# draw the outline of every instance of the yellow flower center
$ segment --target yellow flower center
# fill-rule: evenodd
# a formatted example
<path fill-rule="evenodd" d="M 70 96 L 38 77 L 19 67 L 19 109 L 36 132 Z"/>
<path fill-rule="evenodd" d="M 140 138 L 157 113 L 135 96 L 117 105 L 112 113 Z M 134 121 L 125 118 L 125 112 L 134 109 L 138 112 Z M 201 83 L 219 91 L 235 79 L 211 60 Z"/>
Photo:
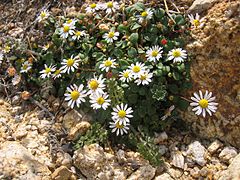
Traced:
<path fill-rule="evenodd" d="M 108 36 L 109 38 L 113 38 L 114 36 L 114 32 L 109 32 Z"/>
<path fill-rule="evenodd" d="M 95 9 L 97 5 L 94 3 L 90 5 L 90 8 L 94 9 L 94 7 Z"/>
<path fill-rule="evenodd" d="M 155 57 L 157 57 L 158 53 L 158 51 L 154 50 L 152 52 L 152 56 Z"/>
<path fill-rule="evenodd" d="M 112 65 L 112 61 L 108 60 L 107 59 L 104 63 L 104 64 L 106 67 L 110 67 Z"/>
<path fill-rule="evenodd" d="M 51 68 L 46 68 L 45 71 L 46 75 L 47 74 L 51 72 Z"/>
<path fill-rule="evenodd" d="M 99 84 L 97 81 L 98 80 L 91 80 L 89 83 L 90 88 L 94 90 L 96 90 L 98 88 Z"/>
<path fill-rule="evenodd" d="M 194 19 L 193 22 L 194 26 L 198 27 L 200 25 L 200 21 L 196 19 Z"/>
<path fill-rule="evenodd" d="M 174 50 L 176 51 L 173 51 L 172 55 L 175 57 L 180 57 L 181 56 L 181 52 L 178 50 Z"/>
<path fill-rule="evenodd" d="M 108 2 L 107 5 L 108 8 L 112 8 L 113 7 L 113 3 L 112 2 Z"/>
<path fill-rule="evenodd" d="M 101 105 L 105 102 L 104 98 L 103 97 L 99 97 L 97 100 L 97 103 Z"/>
<path fill-rule="evenodd" d="M 80 94 L 78 91 L 74 90 L 73 92 L 72 90 L 70 97 L 71 95 L 72 100 L 77 100 L 79 98 Z"/>
<path fill-rule="evenodd" d="M 46 16 L 46 12 L 41 12 L 40 15 L 41 18 L 45 18 Z"/>
<path fill-rule="evenodd" d="M 77 36 L 81 36 L 81 31 L 76 31 L 75 34 Z"/>
<path fill-rule="evenodd" d="M 117 127 L 115 128 L 122 129 L 124 128 L 124 125 L 122 123 L 121 126 L 119 122 L 117 122 L 115 126 Z"/>
<path fill-rule="evenodd" d="M 4 51 L 8 53 L 11 49 L 11 47 L 7 45 L 7 46 L 4 47 Z"/>
<path fill-rule="evenodd" d="M 134 66 L 132 69 L 133 72 L 136 73 L 140 72 L 140 66 Z"/>
<path fill-rule="evenodd" d="M 67 66 L 69 67 L 73 66 L 74 62 L 74 59 L 70 58 L 67 60 Z"/>
<path fill-rule="evenodd" d="M 65 33 L 69 31 L 70 29 L 70 27 L 66 25 L 63 27 L 63 30 Z"/>
<path fill-rule="evenodd" d="M 72 19 L 71 19 L 67 21 L 67 25 L 68 24 L 72 23 Z"/>
<path fill-rule="evenodd" d="M 126 111 L 122 110 L 121 109 L 118 113 L 118 115 L 120 118 L 124 118 L 126 115 Z"/>
<path fill-rule="evenodd" d="M 145 11 L 141 13 L 142 18 L 143 17 L 145 17 L 149 14 Z"/>
<path fill-rule="evenodd" d="M 199 102 L 199 106 L 202 108 L 207 108 L 208 106 L 208 100 L 204 99 L 201 99 Z"/>
<path fill-rule="evenodd" d="M 56 75 L 60 74 L 61 72 L 61 70 L 57 70 L 53 73 Z"/>
<path fill-rule="evenodd" d="M 124 72 L 123 75 L 123 77 L 128 78 L 129 76 L 129 72 Z"/>
<path fill-rule="evenodd" d="M 141 81 L 146 80 L 147 76 L 146 74 L 141 74 L 140 76 L 140 80 L 143 80 Z"/>

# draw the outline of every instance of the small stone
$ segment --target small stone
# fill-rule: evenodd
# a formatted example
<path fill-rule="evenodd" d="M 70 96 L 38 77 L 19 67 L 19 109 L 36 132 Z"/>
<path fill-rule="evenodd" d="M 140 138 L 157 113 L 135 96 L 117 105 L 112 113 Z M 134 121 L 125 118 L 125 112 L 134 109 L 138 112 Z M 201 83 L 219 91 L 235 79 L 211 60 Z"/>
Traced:
<path fill-rule="evenodd" d="M 207 167 L 203 167 L 200 171 L 200 175 L 204 177 L 206 177 L 207 176 L 209 171 Z"/>
<path fill-rule="evenodd" d="M 85 121 L 83 121 L 79 123 L 75 126 L 71 128 L 69 133 L 68 135 L 68 139 L 71 140 L 75 140 L 81 135 L 85 134 L 86 132 L 90 127 L 91 126 L 89 122 Z"/>
<path fill-rule="evenodd" d="M 183 171 L 179 169 L 170 168 L 169 170 L 168 168 L 168 172 L 171 176 L 172 177 L 175 179 L 179 179 L 183 174 Z"/>
<path fill-rule="evenodd" d="M 236 148 L 229 146 L 230 147 L 225 147 L 221 152 L 219 155 L 220 160 L 224 161 L 222 162 L 227 162 L 229 163 L 231 159 L 233 159 L 236 155 L 237 157 L 237 152 Z"/>
<path fill-rule="evenodd" d="M 64 115 L 63 119 L 63 123 L 64 129 L 65 127 L 68 131 L 69 130 L 74 127 L 77 123 L 79 123 L 82 117 L 82 115 L 77 111 L 73 109 L 74 110 L 69 111 L 68 113 Z"/>
<path fill-rule="evenodd" d="M 167 152 L 168 152 L 168 148 L 164 145 L 159 145 L 159 152 L 162 156 L 163 155 Z"/>
<path fill-rule="evenodd" d="M 196 141 L 192 143 L 188 146 L 188 149 L 186 153 L 187 153 L 188 158 L 193 160 L 195 162 L 201 166 L 204 166 L 206 163 L 205 157 L 206 149 L 202 146 L 200 142 Z"/>
<path fill-rule="evenodd" d="M 177 167 L 183 169 L 184 169 L 184 158 L 181 152 L 182 151 L 174 151 L 171 153 L 172 163 L 175 167 Z"/>
<path fill-rule="evenodd" d="M 0 105 L 4 105 L 4 100 L 0 99 Z"/>
<path fill-rule="evenodd" d="M 197 13 L 201 13 L 207 10 L 215 3 L 219 1 L 220 0 L 195 0 L 191 6 L 188 11 L 188 13 L 194 14 Z"/>
<path fill-rule="evenodd" d="M 154 180 L 175 180 L 167 173 L 163 173 L 163 174 L 156 177 L 155 178 Z"/>
<path fill-rule="evenodd" d="M 154 139 L 154 143 L 157 144 L 158 144 L 168 139 L 168 136 L 166 132 L 163 132 L 159 134 L 156 133 L 156 137 Z"/>
<path fill-rule="evenodd" d="M 198 167 L 194 167 L 194 168 L 190 170 L 190 173 L 192 177 L 197 178 L 200 176 L 200 169 Z"/>
<path fill-rule="evenodd" d="M 130 180 L 136 180 L 136 179 L 140 180 L 144 180 L 149 179 L 149 180 L 153 179 L 153 178 L 155 175 L 156 169 L 150 165 L 145 165 L 147 166 L 143 166 L 138 169 L 138 170 L 131 174 L 131 176 L 127 179 Z"/>
<path fill-rule="evenodd" d="M 51 174 L 52 179 L 57 180 L 69 180 L 72 175 L 72 173 L 67 167 L 63 166 L 62 166 L 58 168 L 52 173 L 52 176 Z"/>
<path fill-rule="evenodd" d="M 208 148 L 208 151 L 212 154 L 216 152 L 219 148 L 223 146 L 223 145 L 219 140 L 215 140 L 213 143 L 212 142 Z"/>

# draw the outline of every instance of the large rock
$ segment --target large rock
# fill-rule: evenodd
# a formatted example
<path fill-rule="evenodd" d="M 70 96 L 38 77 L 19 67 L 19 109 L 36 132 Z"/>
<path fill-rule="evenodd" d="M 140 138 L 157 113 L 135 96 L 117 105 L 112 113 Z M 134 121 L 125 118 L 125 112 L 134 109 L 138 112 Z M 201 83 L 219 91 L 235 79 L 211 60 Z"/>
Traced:
<path fill-rule="evenodd" d="M 215 3 L 221 1 L 219 0 L 195 0 L 191 6 L 188 11 L 190 13 L 200 13 L 208 9 Z"/>
<path fill-rule="evenodd" d="M 192 30 L 193 37 L 195 40 L 187 45 L 188 53 L 197 57 L 192 58 L 191 73 L 193 84 L 193 88 L 186 93 L 185 95 L 189 100 L 193 93 L 199 90 L 207 90 L 212 91 L 214 96 L 216 96 L 216 100 L 219 104 L 217 112 L 212 116 L 208 116 L 205 118 L 195 115 L 192 111 L 190 106 L 187 112 L 182 113 L 183 119 L 187 121 L 192 127 L 191 129 L 199 136 L 206 138 L 216 138 L 229 143 L 234 146 L 240 147 L 240 99 L 238 94 L 240 94 L 240 62 L 239 64 L 240 44 L 240 13 L 239 8 L 240 4 L 239 0 L 230 1 L 225 0 L 217 2 L 206 11 L 204 28 Z"/>
<path fill-rule="evenodd" d="M 50 175 L 51 173 L 47 166 L 46 166 L 35 159 L 33 155 L 24 147 L 19 143 L 17 142 L 7 141 L 1 145 L 0 150 L 0 171 L 4 176 L 6 179 L 9 178 L 30 179 L 34 179 L 38 180 L 43 179 L 50 179 Z"/>
<path fill-rule="evenodd" d="M 240 178 L 240 154 L 238 154 L 233 160 L 231 164 L 229 165 L 228 169 L 221 173 L 221 175 L 219 179 L 220 180 L 239 180 Z"/>

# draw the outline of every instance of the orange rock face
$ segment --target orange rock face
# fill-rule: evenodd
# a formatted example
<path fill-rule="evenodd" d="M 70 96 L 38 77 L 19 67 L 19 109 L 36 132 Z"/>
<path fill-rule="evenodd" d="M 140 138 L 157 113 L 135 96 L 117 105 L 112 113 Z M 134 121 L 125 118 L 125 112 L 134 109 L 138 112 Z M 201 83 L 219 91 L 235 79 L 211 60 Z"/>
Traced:
<path fill-rule="evenodd" d="M 191 124 L 195 132 L 207 138 L 216 137 L 235 146 L 240 147 L 240 69 L 240 2 L 236 0 L 234 1 L 221 1 L 210 8 L 205 14 L 205 25 L 200 29 L 193 30 L 193 35 L 194 41 L 188 44 L 187 47 L 188 52 L 193 55 L 192 60 L 191 76 L 192 76 L 193 87 L 186 95 L 186 97 L 190 97 L 193 92 L 200 90 L 207 90 L 212 91 L 214 96 L 216 96 L 216 101 L 219 103 L 218 110 L 212 117 L 209 116 L 205 118 L 197 117 L 191 112 L 191 108 L 186 112 L 182 113 L 183 119 Z"/>

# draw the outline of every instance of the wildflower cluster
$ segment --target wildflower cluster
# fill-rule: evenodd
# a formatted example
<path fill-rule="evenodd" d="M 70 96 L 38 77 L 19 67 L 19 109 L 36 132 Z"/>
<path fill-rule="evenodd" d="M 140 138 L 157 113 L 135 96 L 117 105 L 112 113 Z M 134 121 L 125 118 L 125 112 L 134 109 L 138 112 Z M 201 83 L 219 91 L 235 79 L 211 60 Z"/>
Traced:
<path fill-rule="evenodd" d="M 172 107 L 178 107 L 182 108 L 186 106 L 186 102 L 179 97 L 179 93 L 191 86 L 189 71 L 189 56 L 184 47 L 184 37 L 188 34 L 189 24 L 184 15 L 176 14 L 168 16 L 163 9 L 155 5 L 144 5 L 143 3 L 127 4 L 110 1 L 105 3 L 100 2 L 96 3 L 85 4 L 75 17 L 53 16 L 47 9 L 40 12 L 37 18 L 38 23 L 44 26 L 38 26 L 48 38 L 43 41 L 36 42 L 32 49 L 38 56 L 27 59 L 24 55 L 13 61 L 20 73 L 30 81 L 40 84 L 47 80 L 54 84 L 56 95 L 63 96 L 65 101 L 70 108 L 80 108 L 93 113 L 94 118 L 103 124 L 107 124 L 118 135 L 128 134 L 131 125 L 136 128 L 140 125 L 148 127 L 152 132 L 161 129 L 161 117 L 170 117 L 165 115 L 165 110 Z M 198 115 L 203 112 L 203 116 L 216 110 L 210 94 L 193 98 L 195 102 L 191 104 Z M 196 28 L 201 26 L 202 21 L 197 14 L 196 18 L 189 16 L 192 25 Z M 11 48 L 5 47 L 0 53 L 0 63 Z M 173 110 L 173 114 L 177 113 Z"/>

